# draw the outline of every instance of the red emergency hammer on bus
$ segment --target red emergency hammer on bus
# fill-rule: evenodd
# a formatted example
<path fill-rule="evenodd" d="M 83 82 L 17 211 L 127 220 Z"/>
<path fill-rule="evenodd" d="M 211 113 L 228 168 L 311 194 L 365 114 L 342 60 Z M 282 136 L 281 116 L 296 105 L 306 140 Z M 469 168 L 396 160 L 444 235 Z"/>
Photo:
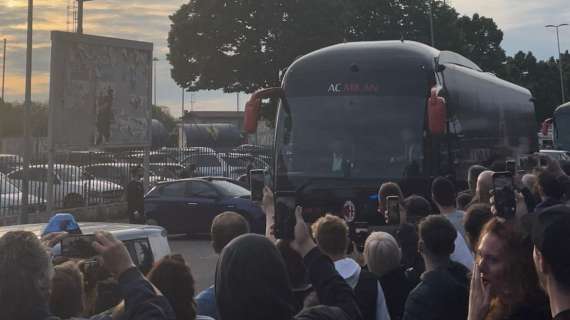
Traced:
<path fill-rule="evenodd" d="M 260 89 L 253 93 L 248 101 L 245 106 L 244 123 L 244 131 L 247 133 L 255 133 L 257 129 L 257 123 L 259 118 L 259 114 L 261 107 L 261 103 L 262 99 L 273 98 L 284 98 L 284 90 L 279 87 L 268 88 Z"/>

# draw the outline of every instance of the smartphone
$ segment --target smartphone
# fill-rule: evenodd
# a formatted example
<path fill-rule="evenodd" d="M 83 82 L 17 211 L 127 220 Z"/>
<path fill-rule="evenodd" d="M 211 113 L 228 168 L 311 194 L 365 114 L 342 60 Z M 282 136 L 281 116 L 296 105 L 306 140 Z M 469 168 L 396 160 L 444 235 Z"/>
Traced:
<path fill-rule="evenodd" d="M 386 202 L 387 200 L 387 224 L 394 225 L 396 225 L 400 223 L 400 200 L 398 196 L 388 196 Z"/>
<path fill-rule="evenodd" d="M 251 200 L 254 201 L 262 201 L 263 197 L 263 190 L 265 183 L 265 170 L 259 169 L 253 169 L 255 170 L 250 170 L 249 175 L 250 180 Z"/>
<path fill-rule="evenodd" d="M 506 219 L 514 218 L 516 211 L 516 203 L 514 183 L 513 179 L 513 175 L 509 172 L 497 172 L 493 174 L 493 188 L 494 204 L 497 211 L 497 215 Z"/>
<path fill-rule="evenodd" d="M 65 257 L 72 258 L 88 259 L 92 258 L 98 254 L 93 247 L 92 243 L 96 241 L 95 235 L 69 235 L 61 240 L 61 255 Z"/>
<path fill-rule="evenodd" d="M 369 225 L 367 222 L 355 222 L 357 221 L 353 222 L 351 227 L 352 233 L 352 237 L 351 235 L 352 240 L 356 243 L 357 250 L 360 252 L 364 252 L 364 247 L 366 240 L 370 234 Z"/>
<path fill-rule="evenodd" d="M 275 217 L 274 232 L 276 239 L 294 240 L 294 232 L 296 221 L 295 214 L 296 200 L 294 196 L 278 195 L 277 193 L 276 198 Z"/>
<path fill-rule="evenodd" d="M 507 172 L 510 172 L 513 177 L 517 172 L 516 171 L 516 162 L 513 160 L 507 160 L 505 163 L 505 167 Z"/>

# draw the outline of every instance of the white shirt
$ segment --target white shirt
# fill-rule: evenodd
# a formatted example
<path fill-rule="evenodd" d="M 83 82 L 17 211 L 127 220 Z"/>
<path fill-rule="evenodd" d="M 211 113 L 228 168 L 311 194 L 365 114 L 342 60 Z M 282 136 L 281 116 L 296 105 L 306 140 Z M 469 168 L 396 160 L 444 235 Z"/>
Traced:
<path fill-rule="evenodd" d="M 466 267 L 471 271 L 472 271 L 474 264 L 474 258 L 472 253 L 468 247 L 462 235 L 457 231 L 457 236 L 455 240 L 455 247 L 454 252 L 450 255 L 451 260 L 462 264 Z"/>
<path fill-rule="evenodd" d="M 361 270 L 362 270 L 360 266 L 353 259 L 349 258 L 343 258 L 345 259 L 338 260 L 334 262 L 335 268 L 339 274 L 347 283 L 353 290 L 356 286 L 358 282 Z M 380 282 L 377 281 L 377 292 L 376 311 L 375 320 L 390 320 L 390 318 L 387 305 L 386 306 L 385 296 L 382 288 Z"/>

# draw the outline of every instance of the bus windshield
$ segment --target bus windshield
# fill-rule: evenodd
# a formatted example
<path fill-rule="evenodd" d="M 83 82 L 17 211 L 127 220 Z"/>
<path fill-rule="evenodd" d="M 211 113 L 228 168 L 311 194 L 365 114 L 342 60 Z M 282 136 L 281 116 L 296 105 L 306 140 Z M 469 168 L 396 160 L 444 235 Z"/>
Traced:
<path fill-rule="evenodd" d="M 286 176 L 289 184 L 298 185 L 311 178 L 333 178 L 338 177 L 362 179 L 390 178 L 396 179 L 405 175 L 419 174 L 422 170 L 423 158 L 423 143 L 426 97 L 421 95 L 375 96 L 367 95 L 366 96 L 321 96 L 295 97 L 287 99 L 288 108 L 280 107 L 276 140 L 277 176 Z"/>
<path fill-rule="evenodd" d="M 556 123 L 554 141 L 557 148 L 568 151 L 570 151 L 570 114 L 560 114 L 556 116 Z"/>

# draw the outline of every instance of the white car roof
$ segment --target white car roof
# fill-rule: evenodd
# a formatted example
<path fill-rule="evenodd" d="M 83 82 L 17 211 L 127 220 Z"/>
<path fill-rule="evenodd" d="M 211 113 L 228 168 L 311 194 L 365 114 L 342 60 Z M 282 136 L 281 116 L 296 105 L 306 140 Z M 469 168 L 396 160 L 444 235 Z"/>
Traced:
<path fill-rule="evenodd" d="M 79 225 L 84 235 L 85 234 L 93 234 L 97 231 L 106 231 L 111 233 L 121 240 L 128 240 L 147 237 L 152 234 L 161 234 L 166 232 L 163 228 L 159 226 L 127 224 L 119 223 L 97 222 L 80 222 Z M 48 223 L 41 223 L 37 224 L 16 225 L 0 227 L 0 237 L 10 231 L 17 231 L 21 230 L 25 231 L 29 231 L 40 237 L 43 230 Z"/>

